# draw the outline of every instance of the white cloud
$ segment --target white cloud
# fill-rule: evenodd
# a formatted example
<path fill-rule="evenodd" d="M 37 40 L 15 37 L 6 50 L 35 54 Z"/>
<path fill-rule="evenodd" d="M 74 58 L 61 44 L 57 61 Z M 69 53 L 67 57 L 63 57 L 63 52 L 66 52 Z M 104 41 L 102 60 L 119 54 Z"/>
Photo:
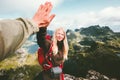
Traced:
<path fill-rule="evenodd" d="M 117 8 L 113 7 L 108 7 L 110 8 L 105 8 L 105 9 L 101 11 L 99 15 L 100 15 L 100 21 L 104 23 L 104 24 L 115 25 L 120 25 L 120 7 L 115 7 Z"/>
<path fill-rule="evenodd" d="M 55 29 L 53 28 L 61 26 L 72 29 L 84 27 L 84 26 L 86 27 L 92 25 L 98 25 L 96 24 L 102 25 L 113 26 L 111 27 L 115 26 L 119 26 L 120 24 L 120 7 L 108 7 L 98 12 L 92 11 L 85 13 L 80 13 L 76 12 L 76 14 L 72 14 L 72 11 L 71 14 L 65 14 L 61 12 L 62 14 L 63 15 L 58 15 L 58 13 L 50 25 L 50 29 Z M 62 3 L 65 0 L 2 0 L 0 3 L 0 17 L 2 20 L 2 17 L 8 18 L 21 17 L 30 17 L 28 18 L 32 17 L 38 8 L 40 4 L 45 3 L 47 1 L 48 1 L 52 2 L 53 6 L 53 8 L 54 8 Z"/>
<path fill-rule="evenodd" d="M 28 17 L 33 15 L 33 12 L 34 14 L 37 9 L 38 9 L 39 5 L 45 3 L 47 1 L 51 2 L 53 5 L 55 7 L 61 3 L 62 3 L 63 0 L 2 0 L 0 3 L 0 17 L 3 16 L 9 17 L 10 15 L 11 17 L 15 16 L 20 17 L 18 16 Z"/>
<path fill-rule="evenodd" d="M 71 15 L 68 14 L 63 16 L 59 15 L 60 16 L 55 17 L 54 21 L 50 24 L 52 24 L 51 28 L 53 28 L 53 25 L 57 27 L 57 26 L 61 26 L 72 29 L 84 27 L 87 27 L 93 25 L 98 25 L 98 24 L 102 26 L 108 26 L 112 27 L 113 30 L 116 25 L 117 27 L 120 26 L 120 7 L 107 7 L 109 8 L 104 8 L 104 9 L 98 12 L 94 12 L 94 11 L 86 13 L 72 14 L 74 15 L 69 14 Z M 120 32 L 120 27 L 119 30 Z"/>

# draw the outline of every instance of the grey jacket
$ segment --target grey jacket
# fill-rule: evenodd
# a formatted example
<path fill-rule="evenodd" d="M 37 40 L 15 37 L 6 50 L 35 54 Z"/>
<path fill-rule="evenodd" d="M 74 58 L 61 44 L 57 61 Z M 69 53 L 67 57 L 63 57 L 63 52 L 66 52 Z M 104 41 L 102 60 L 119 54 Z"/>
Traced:
<path fill-rule="evenodd" d="M 18 19 L 10 20 L 1 20 L 0 23 L 0 60 L 1 60 L 10 55 L 10 54 L 16 52 L 14 51 L 21 47 L 24 42 L 25 42 L 28 37 L 34 33 L 37 33 L 35 32 L 39 31 L 39 29 L 37 25 L 31 20 L 27 19 L 19 18 Z"/>

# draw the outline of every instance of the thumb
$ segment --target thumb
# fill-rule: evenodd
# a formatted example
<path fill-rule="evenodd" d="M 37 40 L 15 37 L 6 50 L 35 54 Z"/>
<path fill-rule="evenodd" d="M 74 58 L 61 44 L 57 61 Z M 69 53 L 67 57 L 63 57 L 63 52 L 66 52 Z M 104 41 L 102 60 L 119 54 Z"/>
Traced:
<path fill-rule="evenodd" d="M 49 22 L 51 22 L 55 16 L 55 14 L 52 14 L 49 18 Z"/>

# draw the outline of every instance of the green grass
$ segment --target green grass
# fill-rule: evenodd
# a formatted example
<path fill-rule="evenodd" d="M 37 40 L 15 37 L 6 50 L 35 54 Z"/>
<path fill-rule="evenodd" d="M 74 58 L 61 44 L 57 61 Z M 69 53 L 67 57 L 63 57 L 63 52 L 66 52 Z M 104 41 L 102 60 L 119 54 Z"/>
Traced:
<path fill-rule="evenodd" d="M 33 80 L 34 77 L 40 72 L 41 72 L 42 69 L 37 60 L 37 54 L 27 54 L 26 56 L 26 60 L 25 58 L 24 62 L 20 62 L 19 59 L 21 59 L 17 57 L 20 57 L 18 55 L 14 55 L 8 58 L 7 58 L 0 62 L 0 73 L 2 73 L 2 71 L 4 71 L 4 75 L 9 77 L 7 77 L 7 80 L 14 80 L 12 79 L 19 80 Z M 0 74 L 0 80 L 1 78 L 3 79 L 2 80 L 6 80 L 6 77 L 5 79 L 3 78 L 1 76 Z"/>

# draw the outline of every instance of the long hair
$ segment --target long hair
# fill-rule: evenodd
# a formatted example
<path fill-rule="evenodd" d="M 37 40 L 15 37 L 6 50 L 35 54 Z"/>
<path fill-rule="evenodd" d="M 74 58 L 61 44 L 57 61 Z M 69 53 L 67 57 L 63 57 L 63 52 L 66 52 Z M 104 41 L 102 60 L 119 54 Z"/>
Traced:
<path fill-rule="evenodd" d="M 66 33 L 62 27 L 58 28 L 57 28 L 54 33 L 53 36 L 53 48 L 52 46 L 53 53 L 55 56 L 58 52 L 58 49 L 56 35 L 57 31 L 62 30 L 64 33 L 63 46 L 63 54 L 64 60 L 66 60 L 68 55 L 68 48 L 69 50 L 67 39 Z"/>

